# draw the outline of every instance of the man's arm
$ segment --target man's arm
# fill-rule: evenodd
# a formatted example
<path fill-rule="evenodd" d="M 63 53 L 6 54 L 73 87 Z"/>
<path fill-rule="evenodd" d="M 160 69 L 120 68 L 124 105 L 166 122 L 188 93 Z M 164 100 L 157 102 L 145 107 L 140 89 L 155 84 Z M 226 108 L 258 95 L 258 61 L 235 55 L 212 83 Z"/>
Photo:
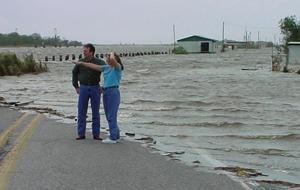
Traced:
<path fill-rule="evenodd" d="M 79 88 L 78 81 L 79 67 L 79 65 L 75 65 L 72 72 L 72 83 L 75 89 L 78 89 Z"/>

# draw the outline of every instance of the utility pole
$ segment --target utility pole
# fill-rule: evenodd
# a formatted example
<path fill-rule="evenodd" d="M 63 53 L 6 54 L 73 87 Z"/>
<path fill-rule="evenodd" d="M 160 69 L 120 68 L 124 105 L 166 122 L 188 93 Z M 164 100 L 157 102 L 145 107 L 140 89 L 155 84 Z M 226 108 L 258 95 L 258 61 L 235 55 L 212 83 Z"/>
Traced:
<path fill-rule="evenodd" d="M 273 53 L 274 49 L 274 42 L 272 42 L 272 64 L 273 66 L 274 60 L 274 51 Z M 272 39 L 270 40 L 272 41 Z"/>
<path fill-rule="evenodd" d="M 173 51 L 175 51 L 176 42 L 176 38 L 175 34 L 176 36 L 175 31 L 175 26 L 173 23 L 173 41 L 174 39 L 173 44 L 174 48 L 173 46 Z"/>
<path fill-rule="evenodd" d="M 258 31 L 258 38 L 257 43 L 257 47 L 260 48 L 260 31 Z"/>
<path fill-rule="evenodd" d="M 57 28 L 54 28 L 54 44 L 55 42 L 54 46 L 57 47 Z"/>
<path fill-rule="evenodd" d="M 248 40 L 251 44 L 252 35 L 251 37 L 251 32 L 249 32 L 249 38 Z"/>
<path fill-rule="evenodd" d="M 222 48 L 221 52 L 225 52 L 225 43 L 224 39 L 225 33 L 225 24 L 223 21 L 223 25 L 222 36 Z"/>
<path fill-rule="evenodd" d="M 245 48 L 247 49 L 248 35 L 247 28 L 245 31 Z"/>

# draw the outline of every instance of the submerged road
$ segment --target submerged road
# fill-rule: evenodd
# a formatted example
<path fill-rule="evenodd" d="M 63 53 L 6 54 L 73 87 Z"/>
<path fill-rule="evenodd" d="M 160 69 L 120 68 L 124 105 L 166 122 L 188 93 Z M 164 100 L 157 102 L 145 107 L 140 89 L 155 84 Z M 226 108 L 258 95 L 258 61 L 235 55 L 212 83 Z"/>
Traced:
<path fill-rule="evenodd" d="M 237 190 L 246 189 L 240 183 L 232 180 L 227 175 L 203 172 L 199 172 L 185 165 L 172 160 L 168 161 L 164 156 L 154 153 L 144 148 L 138 143 L 130 142 L 123 140 L 117 144 L 104 144 L 91 138 L 91 133 L 86 140 L 80 141 L 75 141 L 76 131 L 72 125 L 59 123 L 39 114 L 20 113 L 16 111 L 0 107 L 0 127 L 1 131 L 0 136 L 1 151 L 0 172 L 0 190 L 22 190 L 63 189 L 108 190 L 113 190 L 118 189 L 123 190 L 156 190 L 160 189 L 169 190 Z"/>

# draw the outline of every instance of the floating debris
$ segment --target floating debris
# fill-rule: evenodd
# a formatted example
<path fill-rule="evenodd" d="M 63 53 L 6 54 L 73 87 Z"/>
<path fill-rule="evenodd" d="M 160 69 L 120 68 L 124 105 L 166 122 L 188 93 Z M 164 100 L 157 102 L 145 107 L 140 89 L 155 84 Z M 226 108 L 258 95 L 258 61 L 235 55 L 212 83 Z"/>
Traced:
<path fill-rule="evenodd" d="M 23 102 L 15 101 L 9 102 L 5 101 L 5 98 L 4 97 L 0 97 L 0 102 L 3 104 L 13 106 L 23 106 L 28 105 L 34 102 L 35 101 L 31 101 Z"/>
<path fill-rule="evenodd" d="M 186 153 L 183 151 L 177 151 L 173 152 L 166 152 L 162 155 L 167 156 L 171 158 L 174 158 L 176 154 L 177 155 L 180 155 Z"/>
<path fill-rule="evenodd" d="M 245 168 L 237 167 L 216 167 L 215 170 L 222 170 L 234 173 L 238 176 L 241 177 L 248 177 L 248 178 L 252 177 L 263 176 L 268 176 L 266 175 L 265 175 L 260 172 L 258 172 L 254 169 Z"/>
<path fill-rule="evenodd" d="M 64 118 L 71 119 L 75 119 L 77 117 L 75 116 L 74 116 L 70 115 L 72 116 L 67 116 Z"/>
<path fill-rule="evenodd" d="M 255 180 L 256 182 L 261 183 L 265 183 L 277 185 L 286 186 L 292 188 L 296 188 L 300 187 L 300 184 L 296 184 L 288 182 L 282 181 L 281 181 L 273 180 L 275 181 L 271 180 Z"/>
<path fill-rule="evenodd" d="M 202 163 L 198 160 L 194 161 L 192 163 L 198 164 Z"/>
<path fill-rule="evenodd" d="M 29 102 L 17 103 L 16 102 L 15 106 L 23 106 L 28 105 L 32 103 L 34 103 L 34 101 L 27 101 Z"/>
<path fill-rule="evenodd" d="M 173 153 L 179 155 L 186 153 L 183 151 L 178 151 L 174 152 L 169 152 L 171 153 Z"/>
<path fill-rule="evenodd" d="M 155 140 L 151 137 L 142 137 L 140 138 L 136 138 L 135 140 L 149 141 L 153 141 Z"/>
<path fill-rule="evenodd" d="M 151 137 L 142 137 L 140 138 L 136 138 L 135 140 L 145 141 L 143 142 L 148 143 L 156 144 L 156 141 Z"/>
<path fill-rule="evenodd" d="M 161 155 L 166 156 L 172 158 L 174 158 L 174 154 L 170 153 L 164 153 Z"/>
<path fill-rule="evenodd" d="M 181 161 L 181 160 L 176 158 L 172 158 L 169 160 L 177 161 Z"/>
<path fill-rule="evenodd" d="M 21 103 L 19 102 L 7 102 L 3 100 L 4 101 L 1 101 L 2 104 L 7 105 L 13 106 L 18 103 Z"/>
<path fill-rule="evenodd" d="M 249 68 L 243 68 L 240 70 L 242 70 L 255 71 L 259 69 Z"/>
<path fill-rule="evenodd" d="M 190 136 L 184 135 L 170 135 L 170 137 L 181 138 L 179 139 L 187 138 Z"/>
<path fill-rule="evenodd" d="M 29 89 L 27 88 L 24 88 L 20 89 L 16 89 L 19 91 L 27 91 Z"/>
<path fill-rule="evenodd" d="M 61 117 L 67 118 L 66 117 L 65 115 L 58 112 L 58 111 L 51 108 L 34 107 L 27 107 L 19 106 L 20 109 L 27 110 L 33 110 L 39 113 L 47 113 Z"/>
<path fill-rule="evenodd" d="M 127 132 L 124 134 L 130 137 L 134 137 L 135 135 L 135 133 L 131 133 Z"/>

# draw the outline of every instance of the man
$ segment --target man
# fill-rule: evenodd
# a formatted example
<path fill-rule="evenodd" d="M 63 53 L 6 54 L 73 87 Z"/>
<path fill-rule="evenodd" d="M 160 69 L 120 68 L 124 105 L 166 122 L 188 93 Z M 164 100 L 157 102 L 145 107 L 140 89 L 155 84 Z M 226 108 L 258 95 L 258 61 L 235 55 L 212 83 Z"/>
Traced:
<path fill-rule="evenodd" d="M 79 65 L 75 65 L 73 71 L 72 79 L 73 85 L 76 91 L 79 95 L 78 104 L 78 119 L 77 123 L 78 129 L 78 136 L 75 140 L 81 140 L 85 139 L 86 123 L 87 114 L 89 98 L 91 100 L 92 116 L 92 128 L 93 138 L 96 140 L 102 140 L 100 137 L 100 118 L 99 109 L 100 107 L 101 89 L 99 84 L 100 80 L 101 72 L 93 70 L 83 66 Z M 83 46 L 83 50 L 84 58 L 79 61 L 92 63 L 98 65 L 105 65 L 105 62 L 102 60 L 94 57 L 95 51 L 95 47 L 91 44 L 87 44 Z M 78 80 L 80 84 L 79 87 Z"/>

